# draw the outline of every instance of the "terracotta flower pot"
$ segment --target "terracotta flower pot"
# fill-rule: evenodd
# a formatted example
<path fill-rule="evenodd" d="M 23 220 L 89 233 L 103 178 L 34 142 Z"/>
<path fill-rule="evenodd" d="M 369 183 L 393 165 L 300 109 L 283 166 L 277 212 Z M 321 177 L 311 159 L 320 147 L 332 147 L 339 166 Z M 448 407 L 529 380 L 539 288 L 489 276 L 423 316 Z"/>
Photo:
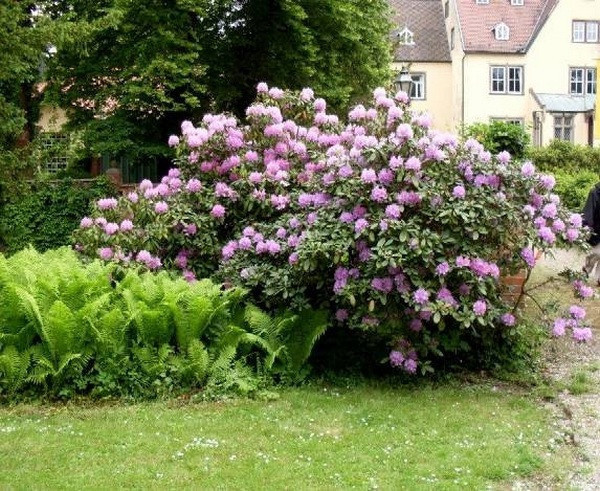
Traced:
<path fill-rule="evenodd" d="M 523 292 L 525 284 L 527 280 L 527 271 L 523 269 L 512 275 L 502 275 L 500 278 L 500 283 L 502 290 L 502 299 L 510 305 L 514 306 L 521 296 Z"/>

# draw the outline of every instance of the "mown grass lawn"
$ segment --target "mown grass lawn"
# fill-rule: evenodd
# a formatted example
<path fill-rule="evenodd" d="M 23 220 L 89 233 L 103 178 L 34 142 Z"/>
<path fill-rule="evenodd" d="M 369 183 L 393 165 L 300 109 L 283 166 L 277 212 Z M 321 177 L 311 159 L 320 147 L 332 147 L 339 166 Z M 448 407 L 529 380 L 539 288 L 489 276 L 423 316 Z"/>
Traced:
<path fill-rule="evenodd" d="M 541 466 L 553 433 L 550 416 L 529 397 L 487 387 L 392 388 L 388 385 L 367 384 L 351 388 L 315 386 L 280 391 L 280 399 L 271 402 L 247 400 L 216 403 L 161 402 L 138 404 L 42 406 L 22 405 L 0 408 L 0 488 L 113 488 L 117 487 L 166 488 L 303 489 L 311 488 L 456 489 L 479 489 L 530 474 Z"/>

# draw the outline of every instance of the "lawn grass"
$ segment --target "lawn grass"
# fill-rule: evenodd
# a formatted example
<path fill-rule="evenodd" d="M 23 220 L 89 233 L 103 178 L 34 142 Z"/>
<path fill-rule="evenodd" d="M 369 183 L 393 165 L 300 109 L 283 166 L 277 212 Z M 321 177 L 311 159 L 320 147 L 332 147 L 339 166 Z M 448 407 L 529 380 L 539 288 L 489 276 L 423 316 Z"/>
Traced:
<path fill-rule="evenodd" d="M 217 403 L 159 402 L 140 404 L 69 405 L 0 407 L 0 488 L 113 488 L 119 487 L 156 488 L 305 489 L 357 488 L 362 489 L 480 489 L 531 474 L 541 466 L 553 434 L 549 414 L 529 397 L 488 386 L 394 388 L 384 384 L 365 384 L 357 387 L 341 388 L 319 385 L 281 391 L 279 399 L 272 401 L 241 400 Z"/>

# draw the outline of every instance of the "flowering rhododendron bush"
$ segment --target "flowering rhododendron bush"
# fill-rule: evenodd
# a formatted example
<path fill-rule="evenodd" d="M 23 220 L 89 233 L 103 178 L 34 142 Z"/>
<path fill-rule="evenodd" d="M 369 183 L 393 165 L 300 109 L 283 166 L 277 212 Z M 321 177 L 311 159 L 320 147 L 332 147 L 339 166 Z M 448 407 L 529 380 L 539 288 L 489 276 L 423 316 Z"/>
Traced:
<path fill-rule="evenodd" d="M 324 99 L 315 99 L 310 88 L 294 94 L 259 83 L 257 101 L 247 109 L 245 124 L 228 115 L 206 115 L 198 126 L 187 121 L 182 124 L 182 134 L 168 140 L 178 151 L 177 164 L 158 186 L 146 181 L 126 197 L 98 201 L 96 216 L 84 218 L 76 235 L 76 248 L 88 255 L 152 270 L 163 268 L 180 270 L 188 280 L 212 274 L 226 283 L 248 287 L 257 302 L 270 309 L 329 308 L 333 321 L 350 327 L 385 332 L 390 341 L 389 363 L 411 373 L 428 367 L 427 359 L 508 340 L 517 322 L 511 306 L 504 304 L 499 276 L 534 267 L 536 253 L 554 247 L 583 246 L 586 234 L 580 216 L 566 211 L 553 191 L 554 177 L 536 173 L 532 163 L 515 163 L 507 152 L 492 156 L 476 140 L 459 141 L 455 136 L 433 130 L 429 116 L 411 112 L 406 93 L 389 94 L 383 89 L 375 89 L 373 107 L 356 106 L 348 113 L 347 124 L 327 112 Z M 577 340 L 587 340 L 592 333 L 585 324 L 585 311 L 577 304 L 553 326 L 555 336 L 570 330 Z M 579 299 L 591 296 L 592 290 L 579 280 L 573 285 Z"/>

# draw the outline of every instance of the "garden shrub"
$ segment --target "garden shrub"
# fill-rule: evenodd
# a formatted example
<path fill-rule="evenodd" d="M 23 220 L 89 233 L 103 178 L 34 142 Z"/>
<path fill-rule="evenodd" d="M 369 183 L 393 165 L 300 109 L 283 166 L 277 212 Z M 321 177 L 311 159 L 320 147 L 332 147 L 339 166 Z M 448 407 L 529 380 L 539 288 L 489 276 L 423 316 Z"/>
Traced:
<path fill-rule="evenodd" d="M 509 152 L 514 159 L 521 159 L 525 156 L 530 140 L 529 134 L 522 125 L 501 121 L 494 121 L 490 123 L 475 123 L 468 126 L 463 130 L 466 137 L 476 139 L 489 151 L 496 154 L 505 151 Z"/>
<path fill-rule="evenodd" d="M 140 265 L 149 269 L 180 269 L 187 280 L 212 273 L 227 284 L 245 286 L 259 306 L 275 312 L 281 309 L 327 308 L 339 323 L 387 337 L 390 348 L 389 363 L 411 373 L 431 370 L 433 362 L 483 363 L 489 352 L 501 352 L 518 337 L 514 311 L 503 302 L 499 275 L 533 268 L 536 252 L 555 247 L 582 245 L 587 233 L 581 229 L 581 216 L 560 207 L 560 198 L 551 192 L 556 179 L 549 175 L 538 175 L 530 162 L 516 162 L 507 151 L 493 155 L 473 138 L 461 143 L 455 136 L 432 130 L 429 116 L 411 112 L 405 92 L 390 97 L 383 88 L 374 91 L 374 108 L 358 106 L 350 111 L 347 125 L 326 111 L 326 101 L 314 98 L 310 88 L 293 94 L 259 83 L 257 102 L 248 108 L 246 125 L 227 115 L 206 115 L 197 127 L 187 121 L 182 124 L 182 135 L 168 139 L 178 152 L 177 166 L 156 186 L 143 181 L 136 192 L 121 199 L 99 200 L 94 215 L 82 219 L 75 246 L 85 254 L 123 265 Z M 577 307 L 566 325 L 577 339 L 586 340 L 590 334 Z M 591 293 L 578 287 L 580 298 Z"/>
<path fill-rule="evenodd" d="M 0 255 L 0 394 L 10 398 L 22 394 L 70 397 L 76 394 L 89 394 L 95 397 L 120 396 L 147 397 L 192 390 L 239 392 L 245 394 L 257 390 L 269 377 L 290 377 L 301 369 L 315 340 L 323 331 L 326 320 L 322 312 L 285 313 L 273 318 L 256 307 L 245 302 L 245 291 L 239 288 L 222 291 L 219 285 L 206 280 L 191 284 L 166 272 L 138 274 L 133 268 L 123 274 L 116 265 L 94 261 L 84 265 L 73 251 L 64 248 L 42 254 L 28 248 L 7 259 Z"/>
<path fill-rule="evenodd" d="M 578 170 L 580 171 L 556 168 L 552 173 L 556 179 L 556 183 L 555 192 L 559 195 L 564 206 L 574 211 L 580 212 L 584 206 L 589 193 L 600 179 L 599 174 L 589 170 Z"/>
<path fill-rule="evenodd" d="M 102 196 L 118 194 L 116 189 L 106 178 L 99 178 L 88 184 L 81 184 L 69 179 L 49 182 L 43 179 L 37 179 L 21 190 L 21 194 L 0 207 L 0 249 L 8 253 L 13 253 L 30 245 L 42 251 L 70 244 L 73 231 L 78 227 L 81 215 L 89 212 L 93 203 Z"/>
<path fill-rule="evenodd" d="M 557 179 L 556 192 L 561 198 L 564 205 L 573 210 L 581 211 L 589 192 L 600 179 L 600 149 L 576 144 L 561 140 L 553 140 L 547 147 L 536 147 L 528 149 L 528 156 L 536 166 L 543 171 L 552 173 Z"/>
<path fill-rule="evenodd" d="M 600 148 L 574 144 L 570 142 L 561 140 L 552 140 L 549 145 L 542 147 L 530 147 L 526 155 L 541 171 L 553 173 L 557 171 L 572 172 L 588 171 L 593 172 L 600 177 Z"/>

